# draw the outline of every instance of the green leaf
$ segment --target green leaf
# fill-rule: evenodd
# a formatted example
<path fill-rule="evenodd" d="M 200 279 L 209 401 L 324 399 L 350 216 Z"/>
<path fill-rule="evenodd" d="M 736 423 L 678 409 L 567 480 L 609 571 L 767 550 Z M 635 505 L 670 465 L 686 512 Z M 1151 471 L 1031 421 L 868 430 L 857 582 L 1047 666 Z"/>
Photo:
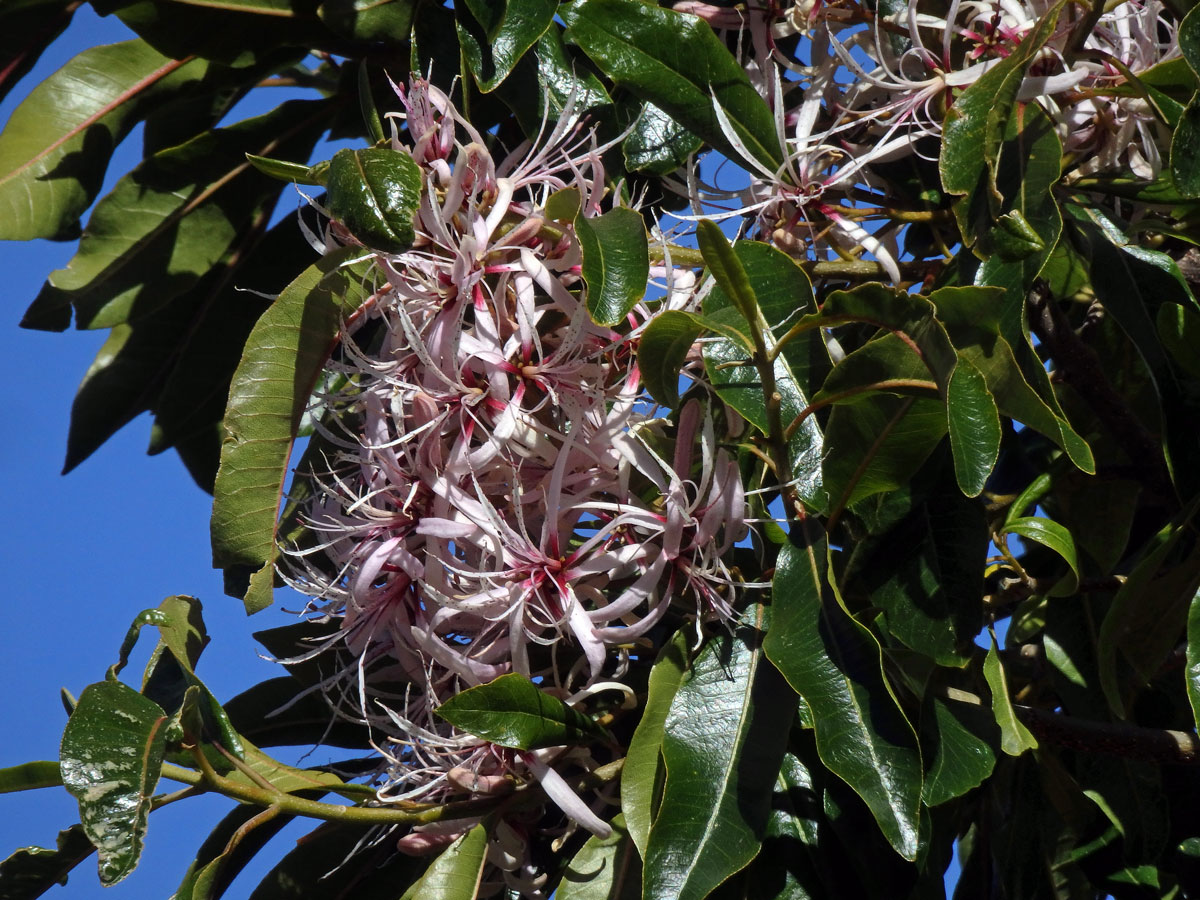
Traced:
<path fill-rule="evenodd" d="M 930 697 L 926 704 L 926 714 L 922 720 L 922 747 L 928 762 L 922 793 L 922 801 L 926 806 L 934 807 L 960 796 L 982 784 L 992 773 L 996 759 L 991 743 L 984 735 L 995 730 L 994 724 L 989 721 L 983 708 L 957 702 L 949 702 L 937 697 Z"/>
<path fill-rule="evenodd" d="M 72 825 L 69 829 L 59 832 L 55 849 L 31 846 L 18 849 L 0 863 L 0 895 L 9 900 L 33 900 L 52 888 L 55 884 L 66 885 L 70 871 L 95 851 L 80 825 Z"/>
<path fill-rule="evenodd" d="M 65 729 L 61 749 L 61 770 L 64 786 L 79 801 L 81 821 L 88 838 L 98 850 L 100 882 L 106 886 L 119 882 L 135 869 L 142 849 L 154 787 L 158 782 L 165 749 L 167 716 L 159 706 L 118 681 L 105 681 L 86 687 Z"/>
<path fill-rule="evenodd" d="M 587 217 L 582 209 L 574 216 L 574 226 L 582 250 L 582 274 L 587 286 L 587 308 L 594 322 L 603 325 L 617 325 L 645 294 L 649 268 L 649 256 L 646 231 L 641 215 L 632 209 L 617 207 L 599 216 Z"/>
<path fill-rule="evenodd" d="M 456 5 L 458 38 L 463 56 L 480 90 L 486 93 L 492 91 L 506 79 L 522 56 L 532 47 L 550 26 L 557 9 L 557 0 L 504 0 L 500 3 L 483 0 L 464 0 Z"/>
<path fill-rule="evenodd" d="M 997 183 L 997 171 L 1001 165 L 1002 136 L 1014 108 L 1025 71 L 1037 53 L 1053 33 L 1063 4 L 1059 2 L 1044 14 L 1036 26 L 1011 53 L 991 67 L 955 99 L 946 116 L 939 165 L 943 186 L 948 193 L 966 195 L 954 205 L 965 243 L 972 246 L 977 239 L 979 226 L 1001 211 L 994 208 L 1001 199 Z"/>
<path fill-rule="evenodd" d="M 1193 548 L 1183 556 L 1178 545 L 1189 528 L 1171 525 L 1159 533 L 1117 592 L 1100 627 L 1096 651 L 1101 687 L 1113 713 L 1123 720 L 1127 714 L 1129 697 L 1126 690 L 1141 688 L 1156 675 L 1186 632 L 1190 609 L 1200 584 L 1200 550 Z M 1123 663 L 1133 668 L 1131 674 Z"/>
<path fill-rule="evenodd" d="M 303 685 L 290 674 L 261 682 L 236 695 L 222 705 L 237 733 L 260 747 L 322 745 L 366 750 L 370 747 L 370 734 L 365 726 L 332 717 L 329 704 L 317 693 L 305 691 Z"/>
<path fill-rule="evenodd" d="M 390 253 L 400 253 L 412 247 L 415 233 L 414 219 L 423 186 L 420 168 L 407 152 L 383 148 L 371 148 L 360 150 L 340 149 L 332 158 L 326 175 L 327 207 L 332 218 L 344 225 L 352 235 L 370 249 Z"/>
<path fill-rule="evenodd" d="M 878 493 L 892 491 L 904 485 L 922 465 L 946 434 L 947 420 L 945 407 L 939 399 L 930 397 L 899 397 L 883 394 L 871 394 L 852 404 L 838 404 L 831 412 L 825 432 L 823 475 L 825 487 L 829 493 L 832 509 L 842 509 Z"/>
<path fill-rule="evenodd" d="M 15 792 L 63 785 L 59 764 L 54 761 L 34 761 L 27 763 L 0 769 L 0 793 Z"/>
<path fill-rule="evenodd" d="M 591 836 L 568 864 L 554 894 L 555 900 L 641 900 L 641 887 L 642 869 L 639 854 L 626 828 L 623 817 L 619 814 L 612 820 L 613 832 L 607 838 Z"/>
<path fill-rule="evenodd" d="M 1193 714 L 1193 719 L 1200 730 L 1200 593 L 1196 593 L 1190 602 L 1187 623 L 1186 668 L 1185 679 L 1188 698 Z"/>
<path fill-rule="evenodd" d="M 501 746 L 524 750 L 603 739 L 604 732 L 591 718 L 541 690 L 526 677 L 517 673 L 509 673 L 484 684 L 457 693 L 434 710 L 437 715 L 460 730 Z"/>
<path fill-rule="evenodd" d="M 237 806 L 223 818 L 205 839 L 171 900 L 215 900 L 223 895 L 233 880 L 270 839 L 293 820 L 293 816 L 284 814 L 270 815 L 260 808 L 248 804 Z"/>
<path fill-rule="evenodd" d="M 823 763 L 865 801 L 890 844 L 905 859 L 914 860 L 918 852 L 918 817 L 922 785 L 922 762 L 915 732 L 901 710 L 883 672 L 881 650 L 875 636 L 846 612 L 829 579 L 828 544 L 823 536 L 800 546 L 791 543 L 780 552 L 772 587 L 774 619 L 763 649 L 812 710 L 817 749 Z"/>
<path fill-rule="evenodd" d="M 1022 755 L 1026 750 L 1038 748 L 1038 741 L 1020 720 L 1013 705 L 1007 684 L 1007 678 L 997 648 L 994 634 L 991 635 L 991 645 L 983 665 L 983 673 L 991 692 L 993 713 L 1001 733 L 1001 748 L 1004 753 L 1014 757 Z"/>
<path fill-rule="evenodd" d="M 263 878 L 250 895 L 249 900 L 327 900 L 349 898 L 356 900 L 395 900 L 420 876 L 427 863 L 396 852 L 394 841 L 373 841 L 369 829 L 337 823 L 325 823 L 300 839 L 295 847 Z M 420 896 L 432 900 L 443 900 L 443 895 L 432 893 Z"/>
<path fill-rule="evenodd" d="M 763 328 L 769 350 L 783 338 L 796 312 L 816 312 L 816 305 L 808 277 L 798 265 L 779 250 L 757 241 L 736 241 L 731 251 L 746 278 L 759 312 L 754 325 L 747 321 L 735 302 L 718 282 L 704 300 L 704 314 L 710 322 L 729 322 L 741 333 L 752 327 Z M 707 376 L 721 398 L 764 434 L 769 431 L 768 413 L 757 368 L 750 364 L 747 339 L 709 342 L 703 349 Z M 812 382 L 825 375 L 830 361 L 819 332 L 814 329 L 784 343 L 774 362 L 775 387 L 780 395 L 781 422 L 785 428 L 806 410 Z M 788 446 L 792 472 L 800 498 L 813 510 L 823 510 L 827 502 L 821 474 L 822 433 L 815 418 L 807 415 L 795 429 Z"/>
<path fill-rule="evenodd" d="M 44 51 L 69 24 L 77 7 L 71 0 L 28 0 L 15 2 L 8 0 L 0 9 L 0 100 L 31 70 Z"/>
<path fill-rule="evenodd" d="M 323 23 L 334 32 L 344 37 L 359 41 L 381 42 L 397 46 L 405 44 L 411 32 L 416 4 L 415 0 L 325 0 L 317 9 L 317 14 Z"/>
<path fill-rule="evenodd" d="M 702 140 L 683 126 L 672 116 L 652 103 L 647 102 L 643 106 L 629 134 L 621 145 L 627 170 L 643 172 L 652 175 L 664 175 L 674 171 L 685 163 L 690 155 L 699 151 L 703 144 Z"/>
<path fill-rule="evenodd" d="M 255 326 L 233 380 L 225 421 L 226 437 L 222 447 L 221 467 L 217 475 L 211 527 L 215 567 L 238 566 L 269 573 L 254 583 L 254 591 L 246 596 L 247 610 L 252 613 L 271 605 L 271 571 L 275 554 L 275 525 L 291 446 L 313 385 L 331 350 L 342 318 L 351 314 L 365 298 L 360 279 L 343 265 L 355 256 L 356 248 L 346 247 L 309 267 L 284 290 Z"/>
<path fill-rule="evenodd" d="M 719 227 L 709 219 L 702 219 L 698 224 L 696 239 L 706 265 L 720 287 L 744 319 L 751 329 L 758 330 L 762 318 L 754 288 L 740 259 Z"/>
<path fill-rule="evenodd" d="M 1170 148 L 1170 167 L 1172 182 L 1183 198 L 1194 199 L 1200 196 L 1200 103 L 1194 98 L 1187 106 L 1173 132 Z"/>
<path fill-rule="evenodd" d="M 52 238 L 69 231 L 91 203 L 100 188 L 113 149 L 154 104 L 182 90 L 205 75 L 205 63 L 167 59 L 138 39 L 84 50 L 37 87 L 14 112 L 0 137 L 0 240 L 26 240 L 37 237 Z"/>
<path fill-rule="evenodd" d="M 247 152 L 244 157 L 256 170 L 275 179 L 290 183 L 296 183 L 310 185 L 320 185 L 324 183 L 324 175 L 327 175 L 327 169 L 323 170 L 317 166 L 288 162 L 284 160 L 270 158 Z"/>
<path fill-rule="evenodd" d="M 986 556 L 990 534 L 982 504 L 965 498 L 942 467 L 937 467 L 935 484 L 926 490 L 915 478 L 910 484 L 915 498 L 904 508 L 897 509 L 894 522 L 884 525 L 871 524 L 872 533 L 858 541 L 841 576 L 843 593 L 882 612 L 878 622 L 881 628 L 906 646 L 944 666 L 962 667 L 972 659 L 974 648 L 973 640 L 983 626 L 983 615 L 978 599 L 984 592 L 982 561 Z M 899 504 L 899 492 L 875 495 L 881 504 Z M 868 501 L 855 511 L 866 514 Z"/>
<path fill-rule="evenodd" d="M 262 217 L 246 232 L 224 260 L 186 298 L 195 308 L 183 346 L 176 345 L 173 362 L 163 382 L 151 408 L 155 416 L 151 454 L 175 447 L 199 485 L 211 493 L 220 458 L 224 414 L 232 378 L 252 329 L 273 298 L 282 292 L 313 253 L 297 223 L 298 214 L 292 214 L 261 235 Z"/>
<path fill-rule="evenodd" d="M 678 310 L 667 310 L 656 315 L 645 329 L 639 342 L 637 354 L 639 370 L 647 390 L 658 403 L 669 408 L 676 408 L 680 402 L 678 390 L 679 373 L 688 353 L 705 329 L 696 316 Z"/>
<path fill-rule="evenodd" d="M 1156 329 L 1159 337 L 1174 363 L 1194 378 L 1200 378 L 1200 312 L 1179 303 L 1168 303 L 1161 304 L 1156 315 Z"/>
<path fill-rule="evenodd" d="M 646 700 L 641 719 L 630 740 L 621 777 L 621 807 L 628 831 L 640 855 L 644 858 L 647 840 L 655 811 L 656 792 L 660 781 L 660 756 L 666 718 L 684 675 L 688 661 L 688 637 L 681 629 L 663 646 L 649 676 Z"/>
<path fill-rule="evenodd" d="M 1060 524 L 1049 519 L 1038 517 L 1021 517 L 1006 521 L 1000 533 L 1011 533 L 1043 545 L 1058 554 L 1070 567 L 1073 578 L 1064 579 L 1050 591 L 1050 596 L 1068 596 L 1075 592 L 1080 576 L 1080 570 L 1074 538 L 1069 530 Z"/>
<path fill-rule="evenodd" d="M 584 0 L 566 7 L 562 14 L 568 26 L 566 37 L 581 48 L 611 80 L 674 117 L 680 125 L 709 142 L 731 160 L 745 167 L 776 169 L 782 162 L 782 151 L 772 115 L 739 64 L 705 22 L 693 16 L 633 0 Z M 726 138 L 716 111 L 718 105 L 728 120 L 734 140 Z"/>
<path fill-rule="evenodd" d="M 1095 462 L 1088 444 L 1078 435 L 1064 416 L 1052 394 L 1045 398 L 1033 387 L 1026 372 L 1016 358 L 1013 348 L 1001 334 L 1001 320 L 1015 316 L 1023 320 L 1024 295 L 1001 294 L 997 287 L 947 287 L 935 291 L 929 299 L 936 305 L 938 319 L 945 327 L 960 357 L 969 360 L 984 376 L 988 390 L 995 399 L 1000 415 L 1014 419 L 1038 431 L 1062 448 L 1077 467 L 1088 473 L 1095 473 Z M 1041 380 L 1049 390 L 1045 371 L 1039 361 L 1031 377 Z M 1027 339 L 1018 322 L 1014 332 L 1031 355 Z"/>
<path fill-rule="evenodd" d="M 732 634 L 721 633 L 711 639 L 679 686 L 666 719 L 662 745 L 666 776 L 662 805 L 647 839 L 644 873 L 645 900 L 703 900 L 716 886 L 747 865 L 758 852 L 768 818 L 772 793 L 795 711 L 795 698 L 762 653 L 761 642 L 768 610 L 760 605 L 750 608 Z"/>
<path fill-rule="evenodd" d="M 482 825 L 477 825 L 460 837 L 436 858 L 422 877 L 405 892 L 400 900 L 475 900 L 487 854 L 487 833 Z"/>

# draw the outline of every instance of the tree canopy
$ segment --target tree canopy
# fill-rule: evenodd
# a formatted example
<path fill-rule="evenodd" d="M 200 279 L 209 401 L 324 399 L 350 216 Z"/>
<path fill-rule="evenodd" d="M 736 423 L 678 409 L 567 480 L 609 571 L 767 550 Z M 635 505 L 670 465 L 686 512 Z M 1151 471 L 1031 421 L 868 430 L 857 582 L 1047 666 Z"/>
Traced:
<path fill-rule="evenodd" d="M 173 449 L 213 501 L 212 552 L 231 599 L 255 614 L 287 587 L 304 599 L 297 623 L 255 634 L 281 673 L 222 703 L 195 673 L 209 639 L 196 598 L 174 595 L 136 618 L 111 668 L 68 704 L 60 758 L 0 770 L 0 791 L 66 788 L 81 814 L 53 848 L 22 847 L 0 864 L 0 897 L 36 898 L 94 854 L 105 886 L 135 869 L 155 809 L 203 792 L 228 796 L 231 812 L 198 846 L 174 898 L 214 900 L 285 823 L 309 818 L 314 831 L 276 863 L 251 898 L 662 900 L 941 897 L 953 853 L 959 898 L 1200 897 L 1200 534 L 1200 304 L 1200 14 L 1189 0 L 804 0 L 795 4 L 620 0 L 325 0 L 104 0 L 135 37 L 81 53 L 31 91 L 0 133 L 0 239 L 79 241 L 76 255 L 32 298 L 23 327 L 109 330 L 72 406 L 67 472 L 140 414 L 152 413 L 151 454 Z M 0 1 L 0 96 L 9 92 L 70 21 L 79 0 Z M 141 124 L 143 159 L 99 197 L 114 148 Z M 241 98 L 286 87 L 307 92 L 251 119 L 228 121 Z M 321 745 L 343 752 L 338 764 L 300 769 L 267 751 Z M 157 642 L 140 679 L 124 670 L 137 641 Z M 312 162 L 321 137 L 352 138 L 356 146 Z M 280 194 L 296 189 L 306 205 L 278 218 Z"/>

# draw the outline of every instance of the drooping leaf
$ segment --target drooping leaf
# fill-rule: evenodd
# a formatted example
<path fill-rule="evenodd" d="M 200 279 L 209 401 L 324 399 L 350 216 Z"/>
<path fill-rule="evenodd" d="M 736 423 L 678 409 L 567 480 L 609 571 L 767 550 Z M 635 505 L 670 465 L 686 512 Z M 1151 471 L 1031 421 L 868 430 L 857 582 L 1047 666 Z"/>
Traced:
<path fill-rule="evenodd" d="M 0 137 L 0 240 L 26 240 L 37 237 L 53 238 L 69 231 L 97 194 L 114 148 L 155 102 L 159 102 L 202 78 L 207 68 L 203 62 L 168 59 L 138 40 L 94 47 L 79 54 L 35 89 L 14 112 Z"/>
<path fill-rule="evenodd" d="M 742 68 L 705 22 L 692 16 L 631 0 L 585 0 L 567 7 L 562 14 L 568 26 L 566 38 L 579 46 L 609 78 L 673 116 L 683 127 L 709 141 L 728 158 L 745 167 L 761 166 L 773 171 L 782 161 L 782 152 L 770 110 L 749 81 Z M 715 109 L 718 104 L 732 128 L 732 139 L 725 136 Z"/>
<path fill-rule="evenodd" d="M 922 793 L 922 803 L 932 808 L 960 796 L 977 787 L 991 775 L 996 759 L 991 743 L 987 738 L 987 731 L 994 731 L 994 724 L 989 721 L 983 708 L 930 697 L 926 705 L 927 714 L 923 716 L 921 732 L 923 752 L 927 759 L 927 767 Z"/>
<path fill-rule="evenodd" d="M 66 267 L 53 272 L 26 315 L 26 324 L 36 324 L 58 306 L 73 305 L 79 328 L 105 328 L 147 317 L 196 285 L 225 255 L 263 206 L 273 206 L 281 186 L 254 170 L 244 154 L 273 150 L 307 155 L 333 113 L 326 101 L 289 101 L 267 114 L 211 131 L 145 159 L 97 204 L 81 239 L 79 249 Z"/>
<path fill-rule="evenodd" d="M 669 408 L 676 408 L 680 401 L 678 389 L 679 373 L 688 353 L 705 329 L 695 316 L 676 310 L 668 310 L 657 315 L 646 328 L 638 345 L 638 364 L 646 389 L 657 402 Z"/>
<path fill-rule="evenodd" d="M 437 715 L 460 730 L 501 746 L 525 750 L 604 738 L 604 732 L 591 718 L 538 688 L 526 676 L 511 672 L 485 684 L 466 689 L 451 697 L 435 709 Z"/>
<path fill-rule="evenodd" d="M 844 610 L 828 579 L 828 544 L 823 536 L 800 546 L 789 544 L 780 553 L 773 582 L 773 621 L 763 649 L 812 710 L 817 749 L 824 764 L 864 799 L 891 845 L 906 859 L 915 859 L 918 851 L 918 820 L 923 770 L 916 734 L 900 709 L 882 670 L 881 652 L 877 639 Z"/>
<path fill-rule="evenodd" d="M 808 276 L 782 252 L 759 242 L 739 241 L 732 246 L 732 254 L 745 278 L 737 290 L 748 291 L 758 312 L 755 318 L 758 327 L 767 326 L 770 349 L 782 338 L 797 311 L 815 311 L 816 306 Z M 727 340 L 710 342 L 703 348 L 706 372 L 718 395 L 763 433 L 769 432 L 770 424 L 762 383 L 745 342 L 749 339 L 738 342 Z M 816 333 L 789 340 L 774 359 L 775 390 L 780 394 L 781 426 L 790 428 L 807 408 L 812 382 L 824 375 L 829 365 L 828 354 Z M 823 449 L 821 428 L 810 415 L 795 426 L 788 447 L 797 494 L 811 510 L 823 510 L 827 502 L 820 465 Z M 754 327 L 719 282 L 704 300 L 704 314 L 711 320 L 729 322 L 742 331 Z"/>
<path fill-rule="evenodd" d="M 82 826 L 77 824 L 59 833 L 55 849 L 31 846 L 18 849 L 0 863 L 0 895 L 9 900 L 34 900 L 56 885 L 65 885 L 70 871 L 94 852 L 95 848 L 87 837 Z"/>
<path fill-rule="evenodd" d="M 679 686 L 666 719 L 662 745 L 666 776 L 662 806 L 650 830 L 646 848 L 643 886 L 646 900 L 702 900 L 716 886 L 749 863 L 758 852 L 768 818 L 771 796 L 796 708 L 793 695 L 762 652 L 761 641 L 766 622 L 766 607 L 752 606 L 731 635 L 719 634 L 709 642 Z"/>
<path fill-rule="evenodd" d="M 272 868 L 250 894 L 249 900 L 397 900 L 425 869 L 427 861 L 397 853 L 393 841 L 370 841 L 368 829 L 339 823 L 326 823 L 304 836 L 290 852 Z M 430 893 L 419 896 L 439 900 L 444 896 L 449 900 L 456 895 Z"/>
<path fill-rule="evenodd" d="M 349 247 L 328 256 L 306 270 L 288 286 L 256 324 L 233 381 L 225 422 L 226 433 L 215 490 L 211 527 L 215 567 L 239 566 L 261 573 L 246 598 L 247 609 L 252 613 L 270 605 L 275 553 L 275 525 L 290 448 L 315 380 L 330 352 L 342 318 L 349 315 L 365 300 L 366 292 L 358 275 L 342 267 L 357 251 Z"/>
<path fill-rule="evenodd" d="M 420 168 L 406 151 L 383 148 L 369 148 L 360 150 L 343 149 L 334 154 L 326 174 L 327 204 L 330 215 L 368 248 L 389 253 L 400 253 L 412 246 L 415 233 L 414 218 L 420 199 L 423 182 Z"/>
<path fill-rule="evenodd" d="M 288 814 L 264 815 L 263 809 L 249 805 L 239 805 L 222 819 L 202 843 L 174 895 L 173 900 L 216 900 L 223 895 L 232 881 L 272 837 L 294 819 Z"/>
<path fill-rule="evenodd" d="M 646 231 L 640 214 L 631 209 L 619 207 L 601 215 L 588 217 L 582 209 L 574 216 L 574 225 L 582 250 L 582 274 L 587 286 L 587 308 L 594 322 L 603 325 L 614 325 L 622 321 L 626 315 L 645 295 L 649 264 L 649 256 Z"/>
<path fill-rule="evenodd" d="M 487 833 L 482 825 L 477 825 L 460 837 L 436 858 L 422 877 L 405 892 L 401 900 L 434 900 L 474 900 L 479 886 L 487 853 Z"/>
<path fill-rule="evenodd" d="M 961 356 L 948 383 L 946 399 L 949 437 L 953 455 L 956 476 L 960 489 L 969 497 L 978 496 L 983 490 L 999 455 L 1002 430 L 996 403 L 987 388 L 985 376 L 967 359 Z"/>
<path fill-rule="evenodd" d="M 621 778 L 621 807 L 628 832 L 640 855 L 644 858 L 655 807 L 655 796 L 662 768 L 660 758 L 665 721 L 686 669 L 688 657 L 687 635 L 682 630 L 663 646 L 649 676 L 646 700 L 641 719 L 629 743 Z"/>
<path fill-rule="evenodd" d="M 1070 567 L 1073 578 L 1064 581 L 1051 590 L 1051 596 L 1066 596 L 1074 593 L 1080 574 L 1080 570 L 1074 538 L 1070 532 L 1060 524 L 1049 519 L 1041 517 L 1020 517 L 1006 522 L 1003 529 L 1005 533 L 1015 534 L 1025 539 L 1034 541 L 1050 549 L 1059 555 Z"/>
<path fill-rule="evenodd" d="M 6 793 L 60 786 L 62 782 L 60 767 L 56 761 L 34 761 L 0 769 L 0 793 Z"/>
<path fill-rule="evenodd" d="M 554 894 L 557 900 L 641 900 L 641 858 L 625 826 L 623 817 L 619 814 L 612 821 L 613 833 L 605 838 L 592 835 L 568 864 Z"/>
<path fill-rule="evenodd" d="M 504 0 L 500 2 L 485 2 L 481 0 L 465 0 L 456 7 L 459 44 L 467 64 L 480 90 L 486 93 L 492 91 L 506 79 L 522 56 L 532 47 L 550 26 L 557 9 L 557 0 Z"/>
<path fill-rule="evenodd" d="M 153 790 L 158 781 L 165 749 L 167 716 L 159 706 L 118 681 L 104 681 L 85 688 L 63 734 L 61 753 L 61 770 L 64 786 L 79 801 L 81 822 L 88 838 L 98 851 L 100 882 L 105 885 L 116 884 L 135 869 L 143 846 Z"/>
<path fill-rule="evenodd" d="M 983 666 L 983 672 L 992 694 L 992 710 L 1000 730 L 1001 738 L 1001 749 L 1010 756 L 1020 756 L 1027 750 L 1037 748 L 1038 742 L 1031 732 L 1020 720 L 1012 701 L 1003 664 L 1000 658 L 993 633 L 992 642 Z"/>

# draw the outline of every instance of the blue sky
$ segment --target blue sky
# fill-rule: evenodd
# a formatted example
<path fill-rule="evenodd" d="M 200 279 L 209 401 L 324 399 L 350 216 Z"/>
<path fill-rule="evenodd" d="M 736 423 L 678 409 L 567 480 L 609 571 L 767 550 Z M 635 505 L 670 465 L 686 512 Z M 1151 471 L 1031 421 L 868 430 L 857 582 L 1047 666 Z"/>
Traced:
<path fill-rule="evenodd" d="M 250 632 L 295 620 L 274 609 L 247 620 L 239 601 L 222 595 L 220 573 L 211 569 L 208 528 L 211 498 L 196 487 L 173 452 L 148 458 L 149 417 L 134 421 L 68 476 L 61 476 L 70 407 L 76 389 L 107 331 L 47 333 L 18 329 L 18 321 L 50 271 L 67 263 L 75 245 L 39 241 L 28 243 L 0 242 L 4 304 L 0 341 L 14 377 L 0 404 L 3 419 L 20 437 L 0 444 L 0 468 L 14 477 L 3 493 L 6 514 L 0 532 L 15 573 L 2 599 L 6 619 L 0 661 L 1 766 L 56 757 L 66 717 L 58 697 L 62 686 L 77 696 L 87 684 L 102 679 L 135 615 L 174 593 L 200 597 L 213 640 L 197 672 L 222 700 L 283 670 L 260 658 Z M 99 887 L 94 860 L 78 867 L 65 888 L 53 888 L 46 897 L 75 900 L 170 897 L 204 835 L 232 805 L 227 799 L 204 797 L 174 805 L 152 815 L 142 866 L 112 890 Z M 63 790 L 0 795 L 0 859 L 23 845 L 53 846 L 57 831 L 77 821 L 76 804 Z M 83 5 L 68 32 L 0 107 L 0 121 L 6 121 L 18 101 L 38 82 L 86 47 L 132 37 L 117 19 L 101 19 Z M 107 186 L 137 162 L 140 133 L 133 133 L 117 154 Z M 125 675 L 135 685 L 151 641 L 149 636 Z M 316 823 L 289 827 L 277 840 L 287 846 Z M 229 897 L 248 896 L 252 883 L 247 878 L 232 889 Z"/>

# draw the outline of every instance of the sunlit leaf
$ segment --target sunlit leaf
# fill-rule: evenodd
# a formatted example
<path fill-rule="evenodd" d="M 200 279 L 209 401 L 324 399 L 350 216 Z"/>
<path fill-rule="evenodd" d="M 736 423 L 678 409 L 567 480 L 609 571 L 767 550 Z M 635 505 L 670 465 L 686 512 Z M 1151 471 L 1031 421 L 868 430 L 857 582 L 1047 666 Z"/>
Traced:
<path fill-rule="evenodd" d="M 469 688 L 454 695 L 435 709 L 436 714 L 459 729 L 500 746 L 526 750 L 603 738 L 604 732 L 587 716 L 540 689 L 522 674 L 510 673 L 485 684 Z"/>

